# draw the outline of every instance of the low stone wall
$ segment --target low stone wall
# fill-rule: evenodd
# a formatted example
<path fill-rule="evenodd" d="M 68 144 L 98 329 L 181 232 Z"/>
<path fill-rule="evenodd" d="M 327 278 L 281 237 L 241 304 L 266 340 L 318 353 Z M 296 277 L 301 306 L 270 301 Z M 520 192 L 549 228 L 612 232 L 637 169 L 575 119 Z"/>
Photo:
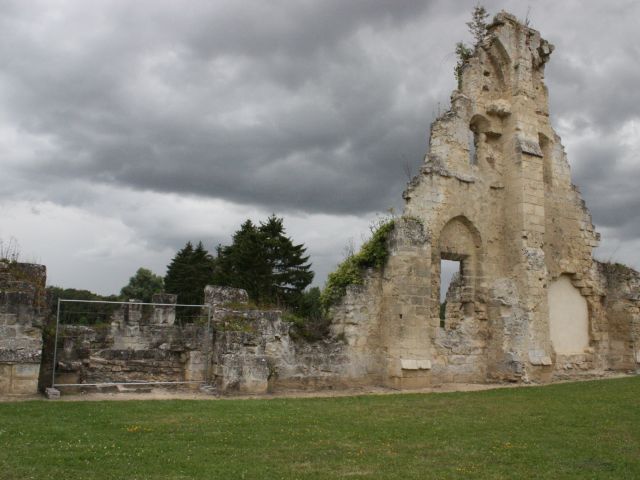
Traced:
<path fill-rule="evenodd" d="M 109 324 L 88 326 L 60 325 L 59 334 L 56 373 L 56 384 L 92 384 L 146 382 L 204 382 L 206 374 L 205 355 L 209 347 L 210 336 L 206 325 L 189 324 L 181 325 L 175 323 L 175 308 L 164 306 L 155 307 L 148 315 L 143 315 L 141 305 L 133 303 L 125 305 L 114 313 Z M 162 303 L 175 302 L 175 295 Z"/>
<path fill-rule="evenodd" d="M 154 307 L 162 312 L 143 311 L 142 305 L 134 303 L 126 304 L 113 313 L 109 323 L 97 325 L 59 325 L 56 384 L 96 384 L 146 382 L 174 382 L 185 381 L 206 383 L 214 386 L 219 393 L 243 393 L 256 394 L 281 389 L 315 389 L 348 387 L 362 384 L 369 385 L 376 382 L 362 373 L 357 356 L 351 355 L 350 347 L 344 339 L 334 337 L 315 342 L 309 342 L 293 333 L 293 325 L 285 321 L 281 310 L 266 310 L 251 308 L 244 290 L 221 287 L 207 287 L 205 297 L 207 304 L 211 305 L 212 320 L 210 332 L 205 325 L 188 324 L 182 325 L 176 321 L 174 312 L 168 307 Z"/>
<path fill-rule="evenodd" d="M 292 336 L 292 324 L 283 320 L 283 313 L 279 310 L 257 310 L 249 307 L 246 294 L 243 290 L 220 287 L 207 287 L 205 297 L 207 302 L 212 305 L 215 337 L 212 358 L 211 381 L 220 393 L 261 393 L 282 389 L 311 389 L 338 388 L 371 383 L 353 366 L 358 360 L 349 354 L 350 349 L 343 339 L 334 337 L 315 342 Z"/>
<path fill-rule="evenodd" d="M 349 362 L 344 343 L 326 340 L 313 343 L 308 343 L 301 339 L 293 340 L 290 334 L 291 324 L 282 320 L 281 311 L 244 310 L 217 308 L 216 313 L 217 318 L 214 324 L 215 334 L 212 362 L 212 381 L 220 392 L 262 393 L 280 388 L 328 388 L 336 386 L 346 386 L 349 382 L 346 366 Z"/>
<path fill-rule="evenodd" d="M 41 265 L 0 261 L 0 394 L 11 395 L 33 394 L 37 392 L 37 387 L 42 348 L 42 328 L 46 303 L 45 294 L 46 268 Z"/>
<path fill-rule="evenodd" d="M 606 288 L 605 308 L 609 324 L 608 338 L 609 346 L 607 361 L 612 369 L 621 370 L 635 370 L 640 371 L 640 273 L 624 265 L 613 263 L 601 263 L 597 266 L 605 280 Z"/>

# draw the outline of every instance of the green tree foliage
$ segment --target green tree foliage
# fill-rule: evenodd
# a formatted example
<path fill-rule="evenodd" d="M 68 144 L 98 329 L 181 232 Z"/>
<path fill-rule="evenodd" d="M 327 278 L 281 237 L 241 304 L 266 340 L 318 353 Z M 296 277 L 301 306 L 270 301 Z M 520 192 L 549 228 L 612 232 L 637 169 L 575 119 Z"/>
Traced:
<path fill-rule="evenodd" d="M 488 26 L 487 21 L 489 14 L 486 10 L 485 7 L 477 4 L 472 11 L 472 20 L 466 23 L 469 31 L 472 35 L 474 39 L 476 45 L 482 41 L 486 35 Z"/>
<path fill-rule="evenodd" d="M 137 270 L 135 275 L 129 279 L 129 283 L 121 289 L 120 295 L 124 300 L 135 299 L 145 302 L 151 302 L 152 296 L 153 294 L 162 292 L 164 288 L 164 278 L 155 274 L 150 270 L 142 267 Z"/>
<path fill-rule="evenodd" d="M 454 72 L 458 85 L 458 89 L 462 88 L 462 73 L 467 62 L 471 58 L 473 51 L 461 41 L 456 44 L 456 48 L 455 52 L 458 59 L 456 64 L 454 68 Z"/>
<path fill-rule="evenodd" d="M 316 318 L 322 316 L 321 291 L 319 287 L 313 287 L 304 291 L 300 297 L 295 310 L 298 315 L 307 318 Z"/>
<path fill-rule="evenodd" d="M 167 268 L 167 273 L 164 279 L 165 292 L 176 294 L 178 303 L 196 305 L 202 304 L 204 300 L 204 289 L 207 284 L 211 285 L 216 261 L 204 247 L 200 241 L 194 249 L 192 242 L 187 242 L 184 248 L 178 251 Z"/>
<path fill-rule="evenodd" d="M 487 33 L 487 19 L 489 15 L 485 8 L 478 4 L 472 11 L 472 20 L 466 23 L 469 31 L 474 39 L 474 46 L 477 46 L 483 40 Z M 454 73 L 458 84 L 458 88 L 461 88 L 462 77 L 462 73 L 466 64 L 473 54 L 473 48 L 468 46 L 463 42 L 457 42 L 455 52 L 458 59 L 454 69 Z"/>
<path fill-rule="evenodd" d="M 321 290 L 317 287 L 313 287 L 301 293 L 296 303 L 296 305 L 283 314 L 283 320 L 292 323 L 292 330 L 289 332 L 295 337 L 297 336 L 302 337 L 309 341 L 316 341 L 324 338 L 328 335 L 330 322 L 323 309 L 321 298 Z"/>
<path fill-rule="evenodd" d="M 113 312 L 119 308 L 118 304 L 62 302 L 60 310 L 60 324 L 81 325 L 93 325 L 106 324 L 110 323 Z M 81 290 L 70 288 L 64 288 L 53 286 L 46 288 L 48 302 L 50 306 L 51 316 L 54 321 L 54 328 L 58 304 L 58 299 L 73 300 L 112 301 L 120 301 L 119 297 L 114 295 L 106 296 L 99 295 L 87 290 Z"/>
<path fill-rule="evenodd" d="M 440 327 L 445 327 L 446 309 L 447 303 L 446 299 L 444 302 L 440 303 L 439 313 L 440 323 Z"/>
<path fill-rule="evenodd" d="M 217 263 L 214 278 L 214 284 L 246 289 L 252 300 L 260 304 L 296 305 L 306 287 L 311 283 L 314 274 L 310 269 L 309 257 L 305 255 L 306 250 L 303 244 L 296 245 L 285 233 L 282 219 L 273 215 L 257 227 L 248 219 L 234 235 L 232 244 L 228 246 L 219 246 L 217 250 Z"/>

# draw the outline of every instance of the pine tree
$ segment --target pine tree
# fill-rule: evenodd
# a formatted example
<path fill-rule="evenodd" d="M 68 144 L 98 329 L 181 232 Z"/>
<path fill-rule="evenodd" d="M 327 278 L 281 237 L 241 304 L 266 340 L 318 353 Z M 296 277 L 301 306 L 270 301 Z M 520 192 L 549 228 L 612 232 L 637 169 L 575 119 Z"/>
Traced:
<path fill-rule="evenodd" d="M 267 273 L 267 266 L 263 256 L 259 231 L 251 221 L 247 220 L 233 236 L 233 242 L 231 246 L 217 246 L 217 266 L 214 276 L 215 285 L 231 286 L 245 289 L 253 300 L 259 300 L 263 289 L 264 278 Z"/>
<path fill-rule="evenodd" d="M 294 304 L 301 293 L 311 282 L 313 278 L 309 257 L 305 255 L 306 250 L 302 244 L 296 245 L 286 236 L 282 219 L 273 215 L 258 227 L 248 219 L 234 235 L 232 245 L 223 247 L 219 245 L 216 272 L 214 278 L 216 284 L 246 289 L 250 298 L 259 303 L 272 303 L 288 305 Z"/>
<path fill-rule="evenodd" d="M 306 250 L 302 244 L 294 245 L 291 239 L 285 235 L 283 220 L 272 215 L 260 226 L 259 231 L 263 235 L 265 248 L 271 274 L 268 287 L 270 294 L 278 303 L 283 302 L 287 304 L 295 303 L 299 294 L 312 282 L 314 274 L 310 271 L 309 256 L 305 256 Z"/>
<path fill-rule="evenodd" d="M 215 261 L 208 251 L 204 247 L 200 241 L 194 249 L 192 242 L 187 242 L 184 248 L 177 253 L 167 268 L 167 273 L 164 280 L 165 286 L 165 291 L 178 295 L 178 303 L 198 305 L 204 301 L 204 288 L 207 284 L 211 284 L 215 265 Z"/>

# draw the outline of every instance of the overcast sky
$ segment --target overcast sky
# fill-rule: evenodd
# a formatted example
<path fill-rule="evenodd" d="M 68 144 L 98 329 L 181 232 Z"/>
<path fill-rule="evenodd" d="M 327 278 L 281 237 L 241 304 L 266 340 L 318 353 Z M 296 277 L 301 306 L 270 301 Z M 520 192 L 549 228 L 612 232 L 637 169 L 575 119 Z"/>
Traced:
<path fill-rule="evenodd" d="M 188 240 L 201 241 L 209 248 L 230 242 L 230 236 L 245 219 L 262 220 L 272 213 L 285 217 L 285 226 L 295 241 L 307 244 L 319 285 L 341 257 L 348 242 L 360 243 L 375 215 L 400 206 L 408 168 L 416 173 L 426 151 L 428 127 L 439 110 L 445 110 L 453 87 L 454 45 L 459 40 L 471 41 L 465 25 L 475 1 L 387 0 L 125 1 L 0 0 L 0 240 L 17 239 L 23 260 L 47 264 L 50 284 L 116 294 L 140 265 L 163 275 L 170 259 Z M 640 1 L 554 1 L 483 2 L 492 14 L 504 8 L 529 22 L 557 47 L 546 70 L 554 125 L 567 149 L 574 180 L 581 190 L 603 239 L 596 256 L 640 267 L 640 46 L 638 39 Z"/>

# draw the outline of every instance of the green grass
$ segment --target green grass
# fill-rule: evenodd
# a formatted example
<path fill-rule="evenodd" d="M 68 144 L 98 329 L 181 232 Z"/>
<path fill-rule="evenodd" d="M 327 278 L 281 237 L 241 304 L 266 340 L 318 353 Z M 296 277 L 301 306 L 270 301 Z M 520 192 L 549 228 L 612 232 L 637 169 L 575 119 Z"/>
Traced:
<path fill-rule="evenodd" d="M 305 399 L 194 401 L 52 402 L 42 401 L 0 404 L 0 479 L 33 479 L 296 479 L 363 478 L 406 479 L 443 478 L 523 478 L 640 479 L 640 377 L 529 388 L 495 390 L 469 393 L 417 394 Z"/>

